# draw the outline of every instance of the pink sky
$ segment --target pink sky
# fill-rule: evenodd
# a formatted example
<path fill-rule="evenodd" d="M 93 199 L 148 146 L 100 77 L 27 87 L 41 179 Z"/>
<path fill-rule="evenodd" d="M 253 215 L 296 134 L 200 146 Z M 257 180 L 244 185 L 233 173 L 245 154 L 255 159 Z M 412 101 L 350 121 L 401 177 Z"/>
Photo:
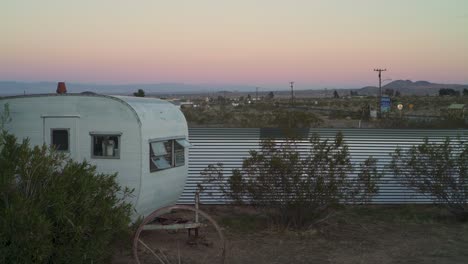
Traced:
<path fill-rule="evenodd" d="M 342 87 L 356 87 L 376 84 L 376 74 L 371 70 L 376 67 L 388 68 L 384 78 L 422 80 L 443 83 L 468 83 L 468 1 L 459 0 L 445 1 L 431 0 L 395 1 L 367 0 L 345 1 L 332 0 L 302 1 L 257 0 L 219 1 L 204 0 L 196 1 L 137 1 L 56 1 L 52 0 L 34 1 L 19 0 L 1 4 L 0 80 L 33 81 L 49 81 L 64 80 L 73 82 L 118 83 L 158 83 L 162 82 L 259 85 L 279 87 L 293 80 L 305 88 Z"/>

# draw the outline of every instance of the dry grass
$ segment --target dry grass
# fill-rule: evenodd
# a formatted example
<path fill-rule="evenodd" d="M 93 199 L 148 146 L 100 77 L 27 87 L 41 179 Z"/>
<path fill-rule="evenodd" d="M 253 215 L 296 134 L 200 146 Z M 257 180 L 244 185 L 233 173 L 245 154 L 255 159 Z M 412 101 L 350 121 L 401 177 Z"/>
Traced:
<path fill-rule="evenodd" d="M 371 263 L 468 263 L 468 223 L 457 222 L 441 208 L 434 206 L 399 205 L 401 206 L 363 206 L 341 210 L 333 217 L 317 225 L 305 230 L 286 230 L 269 225 L 268 220 L 259 213 L 248 208 L 228 206 L 207 207 L 203 209 L 215 218 L 223 227 L 229 243 L 228 263 Z M 203 263 L 198 259 L 192 259 L 182 263 Z"/>

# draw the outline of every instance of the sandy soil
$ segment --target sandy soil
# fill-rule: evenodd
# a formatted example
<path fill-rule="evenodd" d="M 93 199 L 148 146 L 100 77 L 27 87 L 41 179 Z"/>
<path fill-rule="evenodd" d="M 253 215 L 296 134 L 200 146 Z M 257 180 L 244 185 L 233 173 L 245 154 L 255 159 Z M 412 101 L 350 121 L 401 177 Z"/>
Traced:
<path fill-rule="evenodd" d="M 258 213 L 246 208 L 225 206 L 204 208 L 210 215 L 214 216 L 221 225 L 228 242 L 227 263 L 368 263 L 468 263 L 468 223 L 458 223 L 442 209 L 431 206 L 378 206 L 355 208 L 341 211 L 334 217 L 318 225 L 299 231 L 279 229 L 268 224 L 267 220 Z M 142 239 L 157 251 L 161 250 L 171 263 L 177 263 L 179 251 L 182 263 L 216 263 L 220 258 L 216 256 L 220 252 L 219 240 L 213 228 L 206 228 L 200 231 L 201 238 L 199 243 L 188 243 L 186 230 L 178 234 L 170 233 L 147 233 Z M 124 251 L 115 255 L 114 264 L 127 263 L 134 263 L 128 251 Z M 163 263 L 145 256 L 144 260 L 152 260 L 144 263 Z"/>

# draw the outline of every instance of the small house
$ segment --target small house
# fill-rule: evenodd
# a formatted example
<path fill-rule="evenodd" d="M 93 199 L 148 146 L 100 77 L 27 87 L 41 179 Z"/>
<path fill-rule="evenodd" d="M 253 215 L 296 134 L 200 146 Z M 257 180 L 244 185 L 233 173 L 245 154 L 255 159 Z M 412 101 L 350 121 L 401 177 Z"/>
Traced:
<path fill-rule="evenodd" d="M 463 119 L 465 118 L 465 114 L 466 108 L 465 104 L 452 104 L 448 106 L 445 112 L 447 117 L 451 118 L 452 119 Z"/>

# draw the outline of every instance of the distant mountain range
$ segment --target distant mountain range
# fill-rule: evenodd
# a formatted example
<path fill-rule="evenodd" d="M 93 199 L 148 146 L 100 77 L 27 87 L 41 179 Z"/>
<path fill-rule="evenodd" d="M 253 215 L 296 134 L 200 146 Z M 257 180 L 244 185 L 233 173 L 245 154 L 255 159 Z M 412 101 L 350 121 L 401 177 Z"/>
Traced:
<path fill-rule="evenodd" d="M 123 85 L 101 84 L 67 83 L 66 84 L 68 92 L 72 93 L 91 92 L 105 94 L 131 94 L 139 89 L 143 89 L 146 94 L 161 94 L 202 93 L 209 93 L 221 91 L 255 91 L 255 87 L 251 86 L 233 85 L 195 85 L 179 83 L 168 83 L 146 84 L 121 84 Z M 57 85 L 57 82 L 27 82 L 5 81 L 0 81 L 0 95 L 38 94 L 49 93 L 55 93 Z"/>
<path fill-rule="evenodd" d="M 461 91 L 464 89 L 468 89 L 468 85 L 452 84 L 443 84 L 433 83 L 426 81 L 418 81 L 414 82 L 410 80 L 397 80 L 382 86 L 382 93 L 387 89 L 393 89 L 394 92 L 399 91 L 403 95 L 437 95 L 440 89 L 453 89 L 457 91 Z M 379 91 L 378 87 L 372 86 L 368 86 L 360 89 L 352 89 L 360 94 L 367 95 L 377 95 Z"/>
<path fill-rule="evenodd" d="M 445 88 L 453 89 L 460 92 L 464 89 L 468 89 L 468 85 L 452 84 L 439 84 L 426 81 L 418 81 L 414 82 L 410 80 L 397 80 L 382 86 L 382 93 L 384 93 L 386 89 L 391 89 L 395 92 L 399 91 L 403 95 L 416 95 L 420 96 L 429 95 L 438 95 L 439 90 Z M 355 92 L 359 95 L 366 96 L 375 96 L 379 94 L 379 88 L 375 86 L 366 86 L 366 87 L 354 89 L 330 89 L 308 90 L 301 90 L 295 91 L 296 96 L 301 97 L 332 97 L 335 90 L 337 91 L 340 96 L 349 95 L 351 91 Z M 290 91 L 282 91 L 280 92 L 275 92 L 275 95 L 286 97 L 290 96 Z"/>
<path fill-rule="evenodd" d="M 174 83 L 142 84 L 114 85 L 98 84 L 66 83 L 68 91 L 72 93 L 91 92 L 106 94 L 121 94 L 126 95 L 131 94 L 139 89 L 143 89 L 146 94 L 153 95 L 203 94 L 207 95 L 215 93 L 222 95 L 228 93 L 234 95 L 252 94 L 255 90 L 255 86 L 239 85 L 197 85 Z M 468 89 L 468 85 L 452 84 L 439 84 L 426 81 L 397 80 L 387 84 L 382 87 L 382 93 L 387 89 L 393 89 L 394 92 L 398 91 L 403 95 L 437 95 L 440 89 L 444 88 L 448 88 L 460 91 L 464 89 Z M 38 94 L 43 93 L 55 93 L 57 82 L 28 82 L 0 81 L 0 95 Z M 377 95 L 379 89 L 375 86 L 366 86 L 366 87 L 354 89 L 318 89 L 298 90 L 294 91 L 297 96 L 308 97 L 328 97 L 332 96 L 334 90 L 338 91 L 340 95 L 349 95 L 350 91 L 356 91 L 360 95 Z M 274 90 L 275 95 L 282 96 L 290 96 L 290 90 Z M 264 94 L 270 92 L 263 88 L 260 94 Z"/>

